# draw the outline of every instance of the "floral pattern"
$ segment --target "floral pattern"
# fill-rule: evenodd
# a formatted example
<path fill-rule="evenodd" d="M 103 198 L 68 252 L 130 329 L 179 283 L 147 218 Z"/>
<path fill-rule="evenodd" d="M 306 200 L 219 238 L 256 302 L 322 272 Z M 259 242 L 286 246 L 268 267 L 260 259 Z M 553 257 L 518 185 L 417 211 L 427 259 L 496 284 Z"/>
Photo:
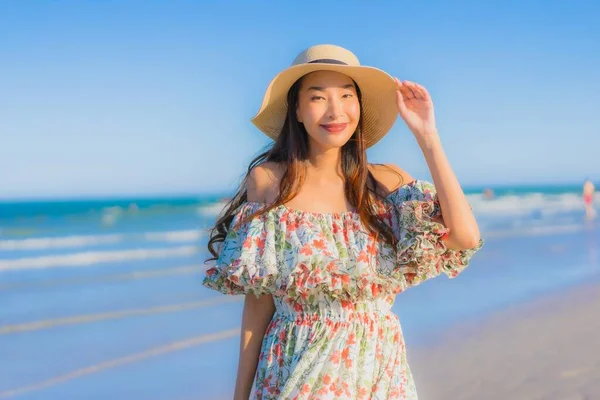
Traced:
<path fill-rule="evenodd" d="M 319 213 L 289 209 L 283 204 L 240 225 L 250 214 L 262 209 L 266 204 L 251 202 L 243 203 L 237 211 L 215 266 L 207 270 L 203 285 L 226 294 L 273 294 L 276 310 L 263 339 L 253 390 L 254 399 L 418 399 L 407 359 L 399 319 L 390 311 L 396 294 L 443 273 L 452 278 L 466 268 L 470 258 L 482 246 L 483 240 L 472 250 L 448 250 L 442 240 L 448 233 L 448 228 L 434 220 L 442 215 L 433 184 L 418 180 L 397 189 L 375 211 L 392 229 L 398 240 L 396 248 L 377 240 L 364 228 L 357 212 Z"/>

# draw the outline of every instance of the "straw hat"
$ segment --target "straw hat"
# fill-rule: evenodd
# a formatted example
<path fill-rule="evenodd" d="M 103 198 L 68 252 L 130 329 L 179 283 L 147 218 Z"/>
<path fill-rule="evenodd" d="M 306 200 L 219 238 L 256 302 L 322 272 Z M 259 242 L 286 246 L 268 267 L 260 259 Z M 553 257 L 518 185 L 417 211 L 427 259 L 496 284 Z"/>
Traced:
<path fill-rule="evenodd" d="M 336 71 L 345 74 L 354 80 L 359 87 L 362 95 L 362 122 L 363 136 L 366 147 L 374 146 L 391 128 L 395 122 L 398 114 L 396 103 L 396 92 L 397 88 L 392 76 L 381 70 L 373 67 L 361 66 L 357 57 L 350 51 L 339 46 L 323 44 L 310 47 L 298 55 L 290 67 L 277 74 L 270 83 L 266 91 L 259 111 L 252 119 L 252 123 L 268 136 L 275 140 L 280 134 L 287 115 L 287 94 L 292 85 L 300 78 L 308 73 L 320 70 Z"/>

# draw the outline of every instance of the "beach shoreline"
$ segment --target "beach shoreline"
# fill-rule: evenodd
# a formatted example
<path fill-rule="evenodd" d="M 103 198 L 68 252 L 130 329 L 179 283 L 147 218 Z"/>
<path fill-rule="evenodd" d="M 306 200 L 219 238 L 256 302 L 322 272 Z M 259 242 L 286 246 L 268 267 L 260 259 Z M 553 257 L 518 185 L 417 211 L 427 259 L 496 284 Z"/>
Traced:
<path fill-rule="evenodd" d="M 451 326 L 435 341 L 425 346 L 409 347 L 408 356 L 420 396 L 420 400 L 450 399 L 455 400 L 485 400 L 600 399 L 600 283 L 596 278 L 589 282 L 571 286 L 565 289 L 540 295 L 528 301 L 511 304 L 503 309 L 464 324 Z"/>

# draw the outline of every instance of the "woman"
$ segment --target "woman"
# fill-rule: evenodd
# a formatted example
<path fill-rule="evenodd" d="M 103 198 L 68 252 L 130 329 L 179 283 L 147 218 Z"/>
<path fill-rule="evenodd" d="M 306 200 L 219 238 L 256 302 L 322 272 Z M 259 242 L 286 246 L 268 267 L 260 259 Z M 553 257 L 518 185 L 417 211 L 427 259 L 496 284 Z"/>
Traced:
<path fill-rule="evenodd" d="M 596 214 L 593 205 L 593 199 L 595 191 L 595 187 L 593 183 L 590 179 L 586 179 L 583 186 L 583 199 L 584 201 L 586 218 L 589 220 L 594 219 Z"/>
<path fill-rule="evenodd" d="M 243 184 L 217 222 L 208 245 L 217 265 L 207 270 L 204 285 L 227 294 L 246 294 L 242 320 L 240 352 L 235 399 L 295 399 L 417 399 L 414 384 L 408 364 L 398 318 L 390 311 L 395 295 L 443 272 L 452 278 L 465 268 L 471 255 L 482 246 L 477 223 L 444 153 L 436 128 L 432 102 L 426 89 L 414 83 L 397 80 L 379 69 L 362 66 L 350 51 L 333 45 L 318 45 L 301 52 L 291 67 L 278 74 L 268 87 L 260 110 L 252 122 L 275 141 L 271 149 L 257 157 L 251 164 Z M 397 165 L 368 165 L 365 150 L 383 137 L 393 125 L 399 113 L 413 133 L 427 161 L 435 184 L 415 179 Z"/>

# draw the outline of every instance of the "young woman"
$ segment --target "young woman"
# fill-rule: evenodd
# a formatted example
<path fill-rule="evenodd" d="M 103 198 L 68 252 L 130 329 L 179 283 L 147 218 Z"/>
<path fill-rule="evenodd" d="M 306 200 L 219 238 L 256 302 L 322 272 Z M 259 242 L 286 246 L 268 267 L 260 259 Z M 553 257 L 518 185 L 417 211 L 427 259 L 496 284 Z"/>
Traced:
<path fill-rule="evenodd" d="M 595 211 L 593 207 L 593 200 L 595 192 L 595 187 L 593 183 L 590 179 L 586 179 L 583 186 L 583 197 L 585 208 L 586 219 L 590 220 L 594 219 L 596 215 Z"/>
<path fill-rule="evenodd" d="M 358 59 L 348 50 L 332 45 L 316 45 L 301 53 L 290 67 L 278 74 L 268 87 L 260 110 L 252 122 L 275 142 L 270 150 L 255 158 L 240 189 L 218 220 L 208 243 L 217 265 L 206 271 L 204 285 L 226 294 L 245 294 L 235 399 L 303 399 L 417 399 L 417 395 L 407 359 L 399 320 L 390 310 L 397 294 L 443 272 L 452 278 L 460 273 L 482 244 L 477 223 L 445 155 L 436 127 L 433 105 L 427 90 L 418 84 L 398 80 L 376 68 L 360 66 Z M 393 125 L 399 113 L 414 135 L 430 169 L 434 184 L 413 178 L 395 164 L 377 165 L 367 163 L 366 149 L 380 140 Z"/>

